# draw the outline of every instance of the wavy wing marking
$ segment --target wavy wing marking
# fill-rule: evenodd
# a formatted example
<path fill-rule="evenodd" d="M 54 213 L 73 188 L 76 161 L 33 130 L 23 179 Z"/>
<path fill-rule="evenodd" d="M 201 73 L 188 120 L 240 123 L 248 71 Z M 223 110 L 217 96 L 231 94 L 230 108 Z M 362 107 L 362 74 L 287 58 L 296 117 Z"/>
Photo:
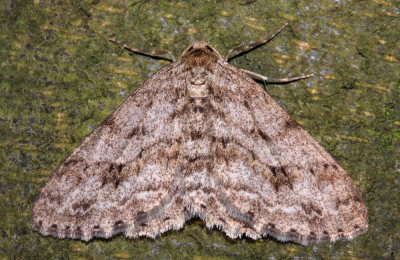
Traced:
<path fill-rule="evenodd" d="M 117 233 L 123 232 L 132 237 L 143 235 L 154 236 L 172 227 L 182 226 L 185 219 L 182 206 L 177 198 L 180 193 L 179 185 L 180 181 L 179 152 L 180 146 L 170 133 L 179 132 L 181 122 L 171 119 L 176 107 L 176 82 L 170 81 L 170 75 L 174 70 L 173 64 L 165 68 L 153 76 L 132 95 L 67 158 L 44 188 L 35 206 L 32 220 L 34 229 L 45 235 L 51 235 L 61 238 L 67 237 L 88 240 L 94 237 L 109 237 Z"/>
<path fill-rule="evenodd" d="M 217 118 L 210 133 L 216 141 L 214 166 L 210 175 L 212 179 L 214 195 L 218 200 L 213 208 L 205 216 L 209 226 L 219 225 L 230 237 L 237 237 L 244 233 L 253 238 L 269 235 L 284 241 L 293 241 L 304 244 L 311 242 L 333 241 L 343 238 L 351 238 L 367 229 L 367 210 L 360 193 L 347 174 L 325 150 L 304 130 L 264 91 L 253 81 L 233 66 L 220 66 L 219 75 L 223 82 L 214 93 L 224 93 L 225 99 L 216 106 L 221 116 Z"/>

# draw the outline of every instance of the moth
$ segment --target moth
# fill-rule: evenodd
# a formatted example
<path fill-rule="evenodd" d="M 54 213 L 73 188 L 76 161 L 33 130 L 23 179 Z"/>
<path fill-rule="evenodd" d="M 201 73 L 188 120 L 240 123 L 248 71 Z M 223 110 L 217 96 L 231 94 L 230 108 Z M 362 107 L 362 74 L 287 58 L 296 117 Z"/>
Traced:
<path fill-rule="evenodd" d="M 288 25 L 285 25 L 265 41 L 232 49 L 224 59 L 215 48 L 204 42 L 196 42 L 186 48 L 181 57 L 152 76 L 94 131 L 83 142 L 59 167 L 43 189 L 34 207 L 32 221 L 33 229 L 44 235 L 49 235 L 59 238 L 73 238 L 87 241 L 95 237 L 107 238 L 119 233 L 132 238 L 145 236 L 153 238 L 167 230 L 183 228 L 185 221 L 195 217 L 201 218 L 208 228 L 217 227 L 232 239 L 245 235 L 253 239 L 270 236 L 282 241 L 291 241 L 303 244 L 350 239 L 366 231 L 368 226 L 367 209 L 360 192 L 342 167 L 248 75 L 255 76 L 267 81 L 288 82 L 306 78 L 312 75 L 275 80 L 228 64 L 231 53 L 250 50 L 270 41 Z M 122 45 L 127 49 L 150 56 L 160 57 L 163 52 L 146 52 Z"/>

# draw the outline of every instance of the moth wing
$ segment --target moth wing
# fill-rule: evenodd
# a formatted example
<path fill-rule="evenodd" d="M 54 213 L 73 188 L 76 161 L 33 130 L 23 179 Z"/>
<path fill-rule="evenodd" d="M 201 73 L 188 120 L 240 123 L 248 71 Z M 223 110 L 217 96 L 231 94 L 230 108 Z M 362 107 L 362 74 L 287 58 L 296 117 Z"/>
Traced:
<path fill-rule="evenodd" d="M 180 122 L 171 119 L 175 109 L 176 98 L 174 82 L 169 79 L 174 70 L 173 63 L 154 75 L 124 102 L 107 120 L 85 139 L 83 143 L 71 154 L 55 172 L 51 179 L 43 189 L 34 207 L 32 222 L 34 230 L 46 235 L 51 235 L 61 238 L 67 237 L 88 240 L 94 237 L 108 237 L 121 231 L 132 237 L 146 235 L 152 237 L 174 226 L 183 225 L 185 218 L 175 198 L 179 192 L 179 172 L 177 158 L 178 149 L 173 137 L 179 136 Z"/>
<path fill-rule="evenodd" d="M 359 191 L 348 175 L 314 138 L 299 126 L 260 86 L 232 65 L 221 64 L 217 75 L 222 83 L 213 90 L 216 99 L 222 100 L 217 107 L 223 117 L 215 119 L 212 132 L 214 139 L 222 141 L 215 148 L 216 162 L 211 175 L 215 184 L 216 195 L 223 207 L 215 210 L 221 212 L 214 215 L 206 214 L 205 219 L 209 219 L 208 225 L 220 225 L 229 237 L 236 237 L 244 233 L 253 238 L 269 235 L 283 241 L 293 241 L 304 244 L 311 242 L 334 241 L 341 238 L 351 238 L 367 229 L 367 209 Z M 225 219 L 217 219 L 215 215 L 230 216 Z"/>

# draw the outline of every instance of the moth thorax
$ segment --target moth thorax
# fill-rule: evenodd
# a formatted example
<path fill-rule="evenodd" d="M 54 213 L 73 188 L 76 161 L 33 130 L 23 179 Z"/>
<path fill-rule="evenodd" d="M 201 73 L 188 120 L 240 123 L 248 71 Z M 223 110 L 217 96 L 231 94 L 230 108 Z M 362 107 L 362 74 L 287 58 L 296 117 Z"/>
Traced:
<path fill-rule="evenodd" d="M 205 68 L 201 67 L 195 67 L 190 71 L 190 75 L 188 87 L 188 93 L 189 97 L 194 98 L 206 98 L 209 94 L 209 84 L 210 80 L 209 78 L 209 74 Z"/>

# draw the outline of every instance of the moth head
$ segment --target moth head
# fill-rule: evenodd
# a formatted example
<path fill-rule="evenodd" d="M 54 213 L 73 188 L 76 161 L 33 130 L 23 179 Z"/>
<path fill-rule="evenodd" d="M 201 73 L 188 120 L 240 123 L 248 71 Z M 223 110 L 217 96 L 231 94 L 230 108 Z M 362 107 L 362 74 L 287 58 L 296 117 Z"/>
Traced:
<path fill-rule="evenodd" d="M 212 59 L 222 59 L 222 57 L 218 51 L 213 47 L 205 42 L 201 41 L 197 41 L 192 44 L 186 48 L 182 54 L 181 59 L 184 59 L 190 57 L 194 58 L 197 57 L 208 56 Z"/>
<path fill-rule="evenodd" d="M 192 70 L 193 68 L 200 67 L 204 68 L 208 71 L 213 71 L 218 60 L 222 60 L 222 58 L 218 51 L 214 48 L 206 43 L 201 41 L 198 41 L 187 47 L 181 56 L 180 60 L 185 68 L 184 70 Z"/>

